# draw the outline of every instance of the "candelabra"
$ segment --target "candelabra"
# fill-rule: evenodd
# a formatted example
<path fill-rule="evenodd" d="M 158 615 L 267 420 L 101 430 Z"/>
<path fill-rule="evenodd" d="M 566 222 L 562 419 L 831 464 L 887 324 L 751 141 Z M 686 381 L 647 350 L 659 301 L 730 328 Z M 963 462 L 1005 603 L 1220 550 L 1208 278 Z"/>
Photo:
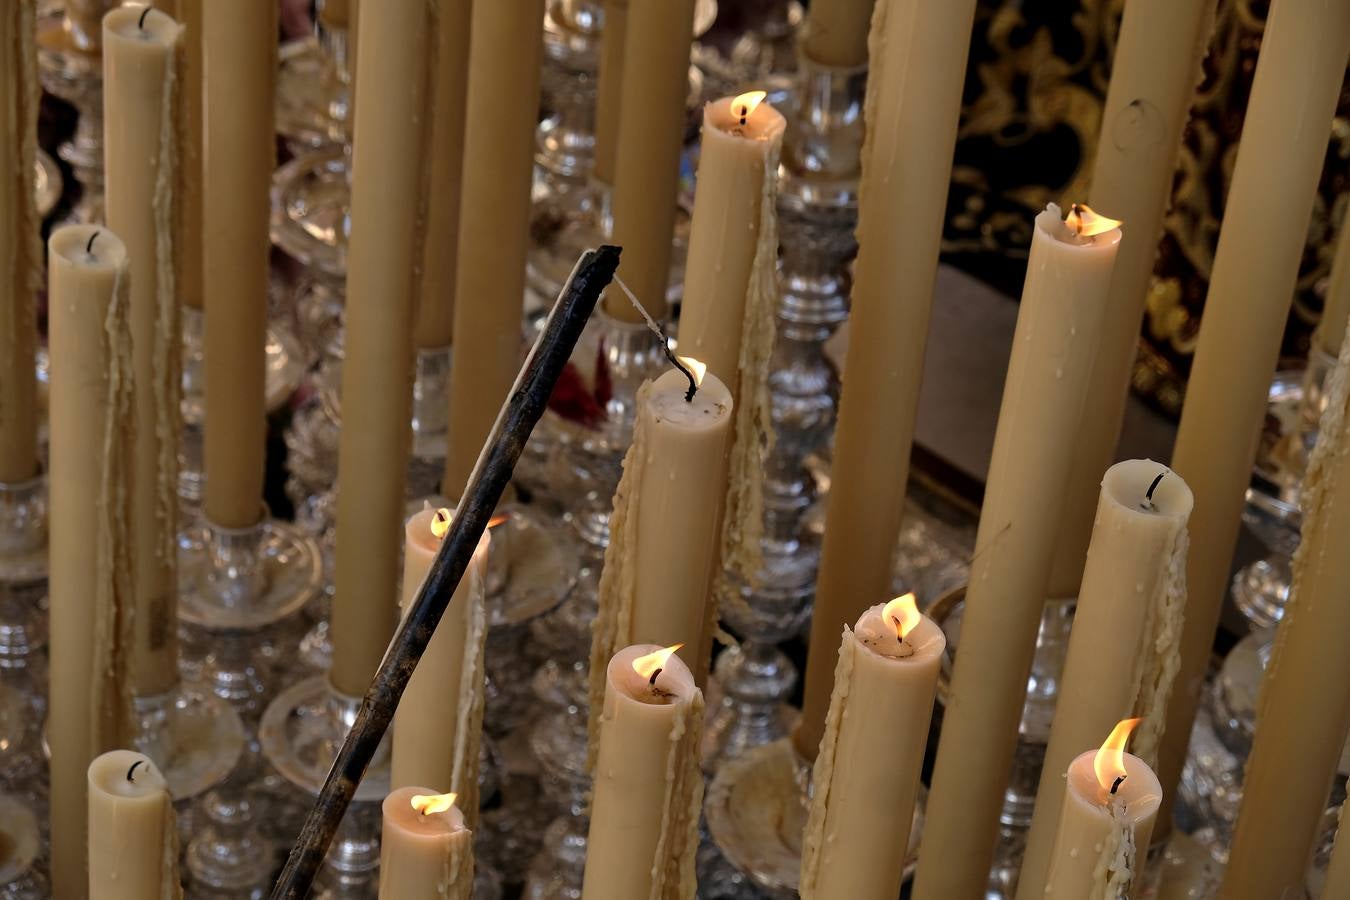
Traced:
<path fill-rule="evenodd" d="M 103 146 L 102 60 L 96 36 L 85 33 L 79 19 L 71 17 L 62 5 L 53 5 L 40 15 L 37 27 L 39 78 L 44 89 L 74 106 L 78 114 L 76 129 L 70 140 L 58 148 L 58 155 L 71 166 L 80 188 L 79 200 L 69 216 L 73 222 L 99 222 L 103 220 L 104 189 Z"/>

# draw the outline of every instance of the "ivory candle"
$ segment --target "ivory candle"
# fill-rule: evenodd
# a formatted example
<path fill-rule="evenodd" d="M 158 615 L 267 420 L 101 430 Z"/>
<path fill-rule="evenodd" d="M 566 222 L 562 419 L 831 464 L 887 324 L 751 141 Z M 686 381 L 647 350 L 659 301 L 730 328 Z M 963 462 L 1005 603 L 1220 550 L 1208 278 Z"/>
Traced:
<path fill-rule="evenodd" d="M 351 207 L 352 233 L 349 241 L 342 399 L 344 421 L 359 425 L 340 430 L 335 577 L 331 632 L 334 647 L 329 679 L 337 692 L 361 697 L 379 665 L 394 626 L 399 563 L 398 525 L 403 521 L 406 468 L 410 441 L 413 323 L 418 273 L 421 206 L 425 188 L 431 46 L 436 31 L 432 5 L 420 0 L 383 4 L 379 15 L 361 15 L 357 81 L 362 95 L 379 101 L 366 103 L 355 125 Z"/>
<path fill-rule="evenodd" d="M 172 802 L 164 777 L 147 757 L 129 750 L 115 750 L 104 753 L 87 766 L 89 835 L 88 895 L 91 900 L 177 900 L 183 896 L 178 871 L 177 826 Z"/>
<path fill-rule="evenodd" d="M 624 71 L 623 67 L 629 0 L 603 0 L 603 22 L 597 83 L 593 178 L 606 188 L 613 185 L 617 136 Z"/>
<path fill-rule="evenodd" d="M 131 696 L 125 673 L 128 535 L 125 514 L 125 474 L 130 446 L 131 340 L 129 318 L 129 263 L 124 243 L 102 226 L 74 225 L 55 230 L 48 243 L 50 385 L 49 532 L 50 694 L 47 733 L 50 750 L 50 809 L 53 895 L 64 900 L 83 897 L 86 890 L 86 770 L 92 758 L 119 743 L 119 719 Z"/>
<path fill-rule="evenodd" d="M 469 900 L 472 896 L 474 860 L 471 830 L 467 828 L 454 794 L 437 794 L 429 788 L 410 786 L 394 790 L 383 800 L 379 896 L 383 900 Z"/>
<path fill-rule="evenodd" d="M 835 440 L 833 472 L 811 630 L 811 644 L 826 651 L 807 656 L 803 711 L 793 739 L 797 753 L 811 760 L 819 748 L 833 683 L 838 634 L 865 609 L 890 595 L 894 547 L 899 533 L 947 195 L 975 4 L 973 0 L 930 3 L 919 0 L 880 0 L 873 20 L 866 118 L 869 124 L 862 156 L 857 254 L 851 298 L 851 332 L 868 339 L 849 341 Z"/>
<path fill-rule="evenodd" d="M 1136 896 L 1141 869 L 1159 807 L 1161 790 L 1157 777 L 1143 760 L 1121 751 L 1133 720 L 1121 721 L 1100 750 L 1083 753 L 1075 758 L 1068 769 L 1056 839 L 1042 896 L 1059 900 L 1114 900 Z"/>
<path fill-rule="evenodd" d="M 471 0 L 440 0 L 438 16 L 435 83 L 432 98 L 431 152 L 420 290 L 415 337 L 418 348 L 431 349 L 449 346 L 452 338 L 460 215 L 461 173 L 463 159 Z"/>
<path fill-rule="evenodd" d="M 680 156 L 682 151 L 695 0 L 664 0 L 658 3 L 640 2 L 628 6 L 618 126 L 615 142 L 615 165 L 612 201 L 612 242 L 625 248 L 621 276 L 655 319 L 664 320 L 668 311 L 666 295 L 670 278 L 671 251 L 677 208 Z M 642 320 L 622 292 L 613 289 L 606 294 L 605 312 L 622 321 L 634 323 Z"/>
<path fill-rule="evenodd" d="M 1322 316 L 1315 334 L 1318 345 L 1326 354 L 1337 355 L 1346 332 L 1347 320 L 1350 320 L 1350 215 L 1342 222 L 1326 292 Z"/>
<path fill-rule="evenodd" d="M 803 841 L 800 889 L 802 900 L 841 898 L 893 898 L 899 895 L 908 850 L 914 806 L 941 661 L 947 641 L 940 627 L 917 611 L 912 593 L 865 611 L 853 630 L 844 629 L 825 736 L 813 769 L 813 794 Z"/>
<path fill-rule="evenodd" d="M 1272 375 L 1275 369 L 1338 96 L 1350 54 L 1350 3 L 1339 0 L 1274 0 L 1268 16 L 1210 278 L 1209 290 L 1172 460 L 1195 494 L 1196 508 L 1190 524 L 1192 544 L 1187 573 L 1188 598 L 1179 669 L 1157 766 L 1165 794 L 1162 808 L 1170 810 L 1183 765 L 1224 597 Z"/>
<path fill-rule="evenodd" d="M 932 780 L 915 896 L 919 900 L 975 896 L 982 891 L 992 859 L 998 815 L 1016 744 L 1018 727 L 1053 555 L 1057 523 L 1065 498 L 1065 480 L 1100 332 L 1121 230 L 1075 206 L 1066 225 L 1053 203 L 1037 217 L 979 525 L 957 657 Z"/>
<path fill-rule="evenodd" d="M 205 287 L 204 252 L 205 240 L 204 195 L 206 174 L 203 167 L 205 145 L 204 100 L 206 86 L 204 82 L 205 10 L 210 4 L 205 0 L 156 0 L 155 5 L 172 15 L 183 25 L 184 31 L 179 73 L 182 128 L 180 167 L 182 240 L 180 244 L 180 266 L 179 295 L 183 305 L 197 309 L 203 308 Z M 231 72 L 230 77 L 245 77 L 245 73 Z"/>
<path fill-rule="evenodd" d="M 37 424 L 38 416 L 34 354 L 36 339 L 35 306 L 41 268 L 40 221 L 37 214 L 34 190 L 38 91 L 34 37 L 35 0 L 15 0 L 0 10 L 0 71 L 4 79 L 0 94 L 10 132 L 0 148 L 0 170 L 10 175 L 0 182 L 0 314 L 0 483 L 13 484 L 23 483 L 38 474 Z"/>
<path fill-rule="evenodd" d="M 130 314 L 133 360 L 132 391 L 133 448 L 129 481 L 133 642 L 130 664 L 135 693 L 144 696 L 163 694 L 177 682 L 177 487 L 181 378 L 178 284 L 179 248 L 179 62 L 182 27 L 165 12 L 140 6 L 123 6 L 108 12 L 103 24 L 106 215 L 108 225 L 124 241 L 130 265 Z"/>
<path fill-rule="evenodd" d="M 456 267 L 453 333 L 473 337 L 459 342 L 452 357 L 450 381 L 449 442 L 440 493 L 456 499 L 463 490 L 483 445 L 518 372 L 522 340 L 521 321 L 524 290 L 534 143 L 542 50 L 543 0 L 503 3 L 496 0 L 476 0 L 472 12 L 463 160 L 464 171 L 475 173 L 461 187 L 460 220 L 473 226 L 459 229 L 458 258 L 473 264 Z"/>
<path fill-rule="evenodd" d="M 1300 895 L 1330 788 L 1350 729 L 1350 655 L 1344 651 L 1345 636 L 1350 633 L 1350 560 L 1344 552 L 1345 536 L 1350 533 L 1350 381 L 1350 345 L 1346 345 L 1328 381 L 1327 403 L 1301 490 L 1302 523 L 1300 544 L 1294 556 L 1291 590 L 1258 697 L 1253 745 L 1246 764 L 1242 802 L 1220 895 L 1226 900 L 1251 900 Z"/>
<path fill-rule="evenodd" d="M 1081 584 L 1101 474 L 1113 461 L 1129 389 L 1143 312 L 1163 219 L 1169 201 L 1184 127 L 1195 93 L 1214 20 L 1216 0 L 1133 0 L 1126 4 L 1114 56 L 1092 175 L 1090 201 L 1094 208 L 1131 224 L 1122 238 L 1106 308 L 1106 318 L 1092 373 L 1082 422 L 1074 439 L 1075 449 L 1048 592 L 1050 599 L 1072 598 Z"/>
<path fill-rule="evenodd" d="M 810 5 L 804 29 L 802 49 L 806 56 L 818 64 L 832 67 L 849 68 L 864 65 L 868 60 L 868 42 L 869 26 L 873 13 L 874 0 L 829 0 Z"/>
<path fill-rule="evenodd" d="M 393 724 L 391 786 L 423 784 L 447 785 L 458 793 L 462 807 L 475 819 L 478 808 L 478 758 L 484 698 L 484 650 L 487 627 L 483 596 L 490 537 L 486 531 L 401 698 Z M 406 524 L 401 606 L 406 613 L 419 592 L 449 527 L 451 511 L 426 508 L 409 518 Z"/>
<path fill-rule="evenodd" d="M 599 608 L 592 633 L 590 676 L 591 725 L 593 739 L 609 681 L 605 666 L 618 650 L 631 644 L 675 639 L 698 684 L 706 680 L 716 611 L 713 593 L 718 571 L 718 533 L 722 517 L 734 407 L 729 391 L 715 375 L 706 371 L 692 400 L 687 402 L 688 379 L 674 368 L 639 388 L 633 440 L 625 457 L 610 520 L 611 541 L 606 549 L 599 590 Z"/>
<path fill-rule="evenodd" d="M 1102 480 L 1098 508 L 1070 640 L 1018 884 L 1019 900 L 1037 900 L 1042 894 L 1066 784 L 1064 776 L 1077 752 L 1122 719 L 1137 715 L 1141 720 L 1134 742 L 1136 755 L 1147 763 L 1156 756 L 1177 656 L 1185 599 L 1186 523 L 1193 505 L 1192 494 L 1180 476 L 1149 460 L 1127 460 L 1109 468 Z"/>
<path fill-rule="evenodd" d="M 694 864 L 703 786 L 698 759 L 704 712 L 703 697 L 686 665 L 670 649 L 644 643 L 622 649 L 609 661 L 593 793 L 582 900 L 631 900 L 638 897 L 689 900 L 696 894 Z"/>
<path fill-rule="evenodd" d="M 232 529 L 252 527 L 261 519 L 266 445 L 265 354 L 270 268 L 270 190 L 275 161 L 275 109 L 277 6 L 274 0 L 245 0 L 236 3 L 203 3 L 205 110 L 203 231 L 188 234 L 204 244 L 205 357 L 204 514 L 210 523 Z"/>

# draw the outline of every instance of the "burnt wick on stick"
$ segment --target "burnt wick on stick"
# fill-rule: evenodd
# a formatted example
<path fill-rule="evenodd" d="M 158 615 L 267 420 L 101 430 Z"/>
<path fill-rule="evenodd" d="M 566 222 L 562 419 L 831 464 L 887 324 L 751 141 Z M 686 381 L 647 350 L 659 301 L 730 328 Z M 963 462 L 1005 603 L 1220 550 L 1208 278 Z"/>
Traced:
<path fill-rule="evenodd" d="M 616 274 L 612 280 L 619 286 L 635 309 L 639 312 L 649 329 L 659 337 L 665 357 L 689 380 L 689 387 L 684 398 L 686 402 L 692 402 L 698 390 L 698 380 L 692 371 L 680 361 L 671 348 L 669 339 L 661 327 L 651 316 L 635 295 L 622 279 Z"/>

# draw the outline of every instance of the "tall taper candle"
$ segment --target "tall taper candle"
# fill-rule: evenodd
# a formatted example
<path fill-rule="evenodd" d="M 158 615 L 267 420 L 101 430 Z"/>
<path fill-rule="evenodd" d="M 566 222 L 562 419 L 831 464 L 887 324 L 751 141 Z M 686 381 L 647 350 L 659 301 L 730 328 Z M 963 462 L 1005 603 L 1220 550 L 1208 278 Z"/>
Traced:
<path fill-rule="evenodd" d="M 179 849 L 176 818 L 168 787 L 162 774 L 146 756 L 129 750 L 114 750 L 103 754 L 89 764 L 87 773 L 90 840 L 89 844 L 88 895 L 91 900 L 181 900 L 182 890 L 178 868 Z"/>
<path fill-rule="evenodd" d="M 543 0 L 475 0 L 472 13 L 464 149 L 464 171 L 474 173 L 461 187 L 460 221 L 470 226 L 459 229 L 458 258 L 470 263 L 456 267 L 454 333 L 472 337 L 459 342 L 453 355 L 450 382 L 449 443 L 440 493 L 453 500 L 459 497 L 516 374 L 520 361 L 522 338 L 521 324 L 536 119 L 542 51 Z"/>
<path fill-rule="evenodd" d="M 607 188 L 613 185 L 617 137 L 623 79 L 624 46 L 626 41 L 629 0 L 603 0 L 603 23 L 597 85 L 593 176 L 596 181 Z"/>
<path fill-rule="evenodd" d="M 180 161 L 181 183 L 181 227 L 179 296 L 185 306 L 199 309 L 203 307 L 205 286 L 204 261 L 204 152 L 205 126 L 203 116 L 204 92 L 204 14 L 209 0 L 156 0 L 155 5 L 176 18 L 184 26 L 183 45 L 179 70 L 182 143 Z"/>
<path fill-rule="evenodd" d="M 811 4 L 804 27 L 802 50 L 814 62 L 825 66 L 849 68 L 867 63 L 869 26 L 873 13 L 874 0 L 828 0 Z"/>
<path fill-rule="evenodd" d="M 924 830 L 925 849 L 916 876 L 916 900 L 981 896 L 994 852 L 999 813 L 1016 745 L 1017 732 L 1052 560 L 1057 522 L 1063 507 L 1066 475 L 1103 319 L 1120 232 L 1116 227 L 1086 238 L 1062 220 L 1054 204 L 1037 216 L 970 575 L 960 641 L 940 737 Z"/>
<path fill-rule="evenodd" d="M 862 612 L 890 595 L 893 548 L 899 532 L 937 265 L 975 0 L 928 3 L 917 0 L 881 0 L 874 15 L 866 112 L 869 128 L 862 156 L 858 234 L 860 244 L 852 288 L 851 332 L 865 339 L 849 341 L 835 442 L 835 460 L 811 632 L 811 645 L 824 650 L 808 656 L 803 713 L 793 740 L 799 754 L 813 760 L 822 737 L 832 688 L 838 634 Z"/>
<path fill-rule="evenodd" d="M 1322 316 L 1315 334 L 1315 340 L 1322 351 L 1331 355 L 1337 355 L 1347 329 L 1347 322 L 1350 318 L 1350 215 L 1346 215 L 1342 221 L 1327 287 Z"/>
<path fill-rule="evenodd" d="M 1216 251 L 1204 313 L 1172 461 L 1195 493 L 1196 507 L 1190 523 L 1192 546 L 1188 566 L 1188 603 L 1183 632 L 1181 660 L 1157 771 L 1165 794 L 1162 808 L 1169 811 L 1185 757 L 1223 600 L 1270 383 L 1277 360 L 1339 92 L 1350 53 L 1350 0 L 1273 0 L 1266 25 Z"/>
<path fill-rule="evenodd" d="M 422 201 L 425 195 L 432 53 L 430 45 L 436 34 L 435 5 L 427 0 L 396 0 L 382 5 L 378 15 L 362 15 L 357 76 L 360 92 L 373 101 L 363 104 L 354 135 L 351 214 L 346 301 L 346 339 L 342 383 L 343 418 L 355 427 L 342 428 L 340 439 L 334 599 L 332 613 L 333 663 L 328 676 L 334 689 L 348 696 L 361 696 L 378 667 L 395 624 L 400 553 L 399 526 L 403 520 L 405 475 L 410 437 L 413 328 L 420 255 Z"/>
<path fill-rule="evenodd" d="M 134 689 L 138 695 L 160 695 L 177 683 L 177 485 L 181 379 L 178 280 L 180 229 L 178 206 L 181 196 L 178 166 L 180 150 L 179 63 L 182 29 L 166 12 L 139 6 L 122 6 L 105 15 L 103 36 L 106 197 L 107 224 L 124 240 L 130 263 L 130 308 L 134 370 L 132 381 L 134 438 L 130 489 L 131 567 L 134 639 L 130 663 Z"/>

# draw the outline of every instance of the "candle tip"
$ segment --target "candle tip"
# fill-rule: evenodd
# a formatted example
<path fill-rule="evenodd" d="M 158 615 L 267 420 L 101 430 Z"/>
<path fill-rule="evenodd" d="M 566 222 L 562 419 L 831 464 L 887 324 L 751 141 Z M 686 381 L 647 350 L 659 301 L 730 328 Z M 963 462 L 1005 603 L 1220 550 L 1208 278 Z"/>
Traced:
<path fill-rule="evenodd" d="M 143 30 L 146 17 L 153 8 L 154 7 L 147 6 L 142 13 L 138 21 L 138 28 Z"/>

